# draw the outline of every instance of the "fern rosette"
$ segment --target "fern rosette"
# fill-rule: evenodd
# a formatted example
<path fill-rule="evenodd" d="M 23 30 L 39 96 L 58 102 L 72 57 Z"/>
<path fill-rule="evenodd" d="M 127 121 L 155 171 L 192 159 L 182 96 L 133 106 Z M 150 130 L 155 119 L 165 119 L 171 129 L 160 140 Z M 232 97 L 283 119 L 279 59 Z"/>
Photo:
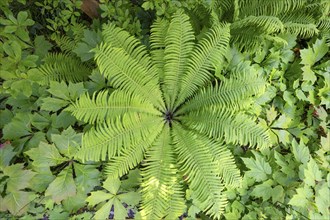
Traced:
<path fill-rule="evenodd" d="M 261 147 L 266 147 L 269 143 L 267 132 L 245 113 L 245 109 L 249 108 L 254 97 L 263 92 L 265 82 L 261 76 L 238 67 L 232 71 L 229 78 L 225 78 L 218 82 L 213 78 L 214 63 L 218 63 L 227 51 L 230 35 L 229 25 L 216 25 L 197 43 L 188 16 L 179 11 L 169 23 L 165 20 L 157 20 L 152 27 L 150 39 L 151 45 L 150 54 L 139 41 L 121 29 L 111 25 L 105 25 L 103 32 L 104 42 L 95 49 L 95 59 L 100 71 L 116 90 L 111 93 L 107 91 L 98 92 L 91 97 L 87 94 L 80 97 L 69 109 L 77 118 L 94 125 L 83 137 L 83 146 L 76 156 L 85 161 L 110 161 L 106 171 L 110 177 L 117 178 L 122 176 L 142 162 L 142 197 L 141 214 L 144 219 L 176 219 L 185 212 L 186 204 L 184 189 L 188 186 L 195 204 L 213 218 L 220 218 L 226 204 L 226 197 L 223 192 L 224 188 L 238 186 L 240 182 L 240 175 L 230 151 L 225 145 L 229 143 Z"/>

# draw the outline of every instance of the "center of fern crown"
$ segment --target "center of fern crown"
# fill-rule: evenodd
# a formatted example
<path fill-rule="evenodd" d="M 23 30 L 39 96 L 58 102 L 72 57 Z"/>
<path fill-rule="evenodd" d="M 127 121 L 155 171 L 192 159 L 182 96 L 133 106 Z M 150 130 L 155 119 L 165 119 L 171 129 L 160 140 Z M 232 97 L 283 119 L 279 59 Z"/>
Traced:
<path fill-rule="evenodd" d="M 164 114 L 163 115 L 165 122 L 171 124 L 174 119 L 174 112 L 171 110 L 166 110 Z"/>

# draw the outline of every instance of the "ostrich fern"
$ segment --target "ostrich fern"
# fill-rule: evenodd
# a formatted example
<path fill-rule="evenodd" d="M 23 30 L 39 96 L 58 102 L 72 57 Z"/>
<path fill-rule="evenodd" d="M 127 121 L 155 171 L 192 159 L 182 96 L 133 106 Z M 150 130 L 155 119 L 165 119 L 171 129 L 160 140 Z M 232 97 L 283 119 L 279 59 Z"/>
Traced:
<path fill-rule="evenodd" d="M 104 42 L 94 50 L 96 62 L 100 70 L 116 90 L 111 93 L 104 91 L 95 94 L 90 98 L 88 94 L 82 96 L 68 109 L 79 119 L 94 125 L 83 137 L 83 146 L 76 156 L 82 160 L 103 161 L 108 160 L 107 174 L 114 178 L 120 177 L 142 162 L 142 198 L 141 213 L 144 219 L 175 219 L 185 211 L 184 184 L 188 184 L 200 209 L 213 218 L 220 218 L 226 204 L 226 197 L 222 192 L 225 187 L 234 187 L 240 185 L 240 175 L 230 151 L 225 145 L 229 143 L 253 146 L 261 148 L 268 146 L 268 136 L 265 130 L 256 124 L 253 119 L 244 113 L 250 106 L 253 97 L 261 93 L 265 85 L 264 80 L 254 72 L 250 72 L 238 67 L 231 74 L 229 78 L 224 78 L 220 82 L 212 79 L 213 64 L 219 61 L 227 51 L 230 35 L 229 25 L 216 25 L 197 44 L 188 16 L 179 11 L 170 21 L 156 20 L 151 31 L 151 54 L 137 40 L 121 29 L 111 25 L 105 26 L 103 32 Z"/>
<path fill-rule="evenodd" d="M 225 22 L 232 23 L 231 28 L 231 42 L 235 44 L 238 48 L 250 51 L 256 50 L 264 40 L 268 40 L 281 41 L 281 38 L 277 37 L 278 33 L 291 33 L 303 38 L 308 38 L 314 36 L 320 32 L 325 35 L 330 32 L 329 24 L 330 4 L 328 0 L 278 0 L 274 1 L 264 0 L 212 0 L 205 6 L 211 12 L 214 22 Z"/>

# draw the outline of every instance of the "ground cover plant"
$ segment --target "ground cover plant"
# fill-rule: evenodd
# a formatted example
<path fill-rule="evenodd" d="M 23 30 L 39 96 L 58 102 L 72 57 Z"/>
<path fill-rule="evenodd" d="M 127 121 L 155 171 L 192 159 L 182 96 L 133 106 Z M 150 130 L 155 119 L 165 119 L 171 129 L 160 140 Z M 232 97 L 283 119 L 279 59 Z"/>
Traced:
<path fill-rule="evenodd" d="M 92 17 L 87 11 L 85 1 L 55 0 L 20 1 L 5 0 L 0 3 L 0 92 L 0 125 L 1 129 L 0 162 L 0 217 L 6 219 L 248 219 L 327 219 L 329 215 L 330 181 L 329 167 L 330 155 L 329 109 L 330 105 L 329 16 L 330 4 L 324 0 L 302 1 L 285 0 L 273 2 L 253 0 L 235 1 L 111 1 L 103 0 L 94 2 L 99 8 Z"/>

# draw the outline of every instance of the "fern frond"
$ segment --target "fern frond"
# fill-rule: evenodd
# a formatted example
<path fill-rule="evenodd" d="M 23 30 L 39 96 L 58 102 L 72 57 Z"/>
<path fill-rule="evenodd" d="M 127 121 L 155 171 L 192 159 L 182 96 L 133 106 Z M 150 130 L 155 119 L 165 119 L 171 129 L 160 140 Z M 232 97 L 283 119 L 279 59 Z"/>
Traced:
<path fill-rule="evenodd" d="M 62 52 L 69 53 L 71 53 L 76 47 L 76 42 L 71 38 L 67 36 L 59 35 L 53 35 L 52 38 L 56 43 L 56 45 L 60 48 Z"/>
<path fill-rule="evenodd" d="M 164 76 L 164 69 L 165 61 L 164 57 L 165 45 L 165 38 L 167 34 L 169 25 L 169 23 L 166 19 L 162 19 L 158 18 L 153 24 L 151 27 L 150 43 L 151 49 L 150 54 L 151 52 L 153 64 L 158 70 L 159 74 L 160 82 L 163 82 Z"/>
<path fill-rule="evenodd" d="M 151 132 L 159 127 L 162 124 L 163 118 L 151 115 L 145 115 L 136 113 L 134 114 L 125 114 L 123 117 L 119 118 L 115 121 L 110 121 L 106 123 L 95 128 L 93 128 L 83 135 L 82 142 L 82 146 L 81 150 L 77 153 L 77 157 L 85 161 L 103 161 L 119 155 L 123 147 L 132 145 L 142 140 L 147 140 Z"/>
<path fill-rule="evenodd" d="M 203 141 L 205 141 L 209 147 L 210 152 L 214 157 L 217 164 L 218 170 L 219 168 L 218 172 L 223 181 L 227 187 L 240 187 L 241 181 L 242 179 L 240 175 L 240 172 L 235 163 L 235 162 L 234 158 L 232 154 L 223 143 L 216 141 L 211 140 L 207 138 L 203 137 Z"/>
<path fill-rule="evenodd" d="M 165 39 L 165 45 L 164 58 L 166 63 L 164 67 L 164 80 L 163 89 L 166 91 L 163 93 L 169 96 L 165 96 L 167 103 L 167 108 L 172 110 L 175 101 L 177 97 L 180 90 L 180 81 L 182 77 L 185 73 L 187 68 L 188 59 L 194 47 L 194 39 L 195 39 L 191 24 L 190 24 L 188 16 L 182 13 L 182 11 L 174 15 L 168 29 L 168 33 Z"/>
<path fill-rule="evenodd" d="M 46 82 L 53 81 L 79 82 L 87 79 L 89 74 L 93 71 L 85 65 L 77 58 L 73 56 L 65 54 L 48 54 L 44 59 L 44 64 L 39 67 L 40 72 L 44 75 Z"/>
<path fill-rule="evenodd" d="M 164 106 L 164 104 L 158 82 L 154 75 L 149 75 L 147 70 L 140 64 L 135 60 L 130 57 L 123 49 L 119 48 L 114 48 L 106 44 L 102 44 L 95 51 L 96 53 L 95 58 L 99 67 L 100 71 L 109 79 L 111 84 L 116 88 L 119 88 L 127 92 L 134 91 L 142 97 L 149 100 L 156 107 L 160 109 Z"/>
<path fill-rule="evenodd" d="M 81 96 L 75 103 L 70 106 L 67 110 L 72 112 L 73 115 L 78 119 L 88 123 L 93 124 L 97 122 L 101 123 L 107 120 L 107 118 L 115 118 L 122 115 L 127 112 L 135 112 L 151 114 L 156 115 L 160 115 L 160 112 L 155 109 L 151 103 L 142 99 L 138 96 L 134 94 L 129 95 L 123 91 L 117 90 L 110 94 L 106 91 L 98 93 L 93 94 L 92 98 L 90 98 L 88 93 Z"/>
<path fill-rule="evenodd" d="M 263 43 L 263 38 L 272 34 L 280 32 L 283 28 L 283 24 L 277 17 L 269 16 L 250 16 L 241 20 L 234 22 L 231 26 L 230 32 L 232 37 L 231 41 L 236 45 L 239 50 L 242 50 L 243 48 L 248 51 L 253 51 Z"/>
<path fill-rule="evenodd" d="M 186 116 L 182 117 L 182 122 L 187 125 L 191 129 L 196 130 L 210 137 L 217 138 L 223 137 L 227 143 L 239 144 L 243 146 L 248 145 L 252 147 L 256 146 L 261 149 L 270 145 L 269 137 L 266 131 L 262 127 L 257 125 L 251 118 L 241 113 L 235 114 L 235 116 L 231 110 L 224 108 L 212 108 L 204 109 L 198 111 L 192 112 Z"/>
<path fill-rule="evenodd" d="M 250 15 L 261 16 L 263 15 L 276 16 L 281 13 L 287 13 L 293 10 L 299 9 L 303 8 L 307 1 L 303 0 L 279 0 L 275 1 L 255 0 L 240 0 L 239 3 L 240 13 L 240 17 L 243 18 Z"/>
<path fill-rule="evenodd" d="M 223 212 L 227 202 L 225 195 L 222 192 L 224 188 L 220 177 L 216 175 L 217 171 L 217 165 L 213 159 L 213 155 L 209 153 L 208 147 L 205 142 L 201 141 L 196 134 L 193 134 L 185 131 L 178 123 L 173 128 L 174 148 L 178 156 L 179 161 L 182 170 L 185 174 L 190 187 L 194 192 L 198 200 L 205 205 L 199 207 L 212 217 L 219 218 Z"/>
<path fill-rule="evenodd" d="M 297 35 L 304 38 L 308 38 L 319 33 L 319 31 L 316 26 L 315 24 L 308 24 L 296 23 L 288 22 L 284 24 L 285 32 L 286 32 Z"/>
<path fill-rule="evenodd" d="M 191 57 L 189 60 L 186 74 L 182 78 L 181 84 L 182 83 L 180 95 L 177 102 L 177 106 L 184 102 L 187 98 L 191 96 L 201 87 L 209 80 L 211 75 L 209 71 L 214 69 L 213 64 L 223 57 L 228 48 L 230 34 L 229 33 L 229 25 L 218 25 L 211 29 L 206 35 L 196 46 L 192 52 Z"/>
<path fill-rule="evenodd" d="M 146 47 L 141 44 L 137 39 L 132 36 L 126 31 L 120 28 L 115 26 L 115 24 L 111 23 L 110 24 L 104 25 L 103 28 L 102 35 L 103 33 L 104 42 L 113 47 L 120 48 L 121 48 L 132 58 L 136 60 L 139 64 L 143 65 L 146 69 L 150 69 L 151 67 L 151 62 L 149 54 L 147 52 Z"/>
<path fill-rule="evenodd" d="M 143 211 L 141 213 L 144 219 L 161 219 L 168 214 L 168 210 L 170 207 L 169 199 L 174 196 L 176 200 L 181 201 L 183 200 L 182 187 L 176 183 L 178 182 L 176 171 L 177 173 L 175 157 L 172 147 L 169 125 L 167 125 L 148 152 L 146 158 L 144 166 L 141 173 L 143 179 L 142 190 L 143 203 L 142 204 Z M 175 213 L 170 213 L 177 218 L 185 211 L 180 209 Z"/>
<path fill-rule="evenodd" d="M 217 106 L 220 108 L 225 107 L 234 111 L 241 110 L 249 106 L 251 102 L 250 97 L 262 94 L 264 91 L 266 81 L 261 77 L 256 75 L 249 71 L 251 69 L 246 69 L 242 66 L 239 66 L 232 71 L 234 72 L 230 74 L 230 78 L 224 78 L 220 85 L 217 82 L 215 86 L 211 85 L 203 89 L 188 101 L 179 109 L 177 113 L 178 115 L 187 113 L 188 112 L 212 106 Z"/>
<path fill-rule="evenodd" d="M 322 18 L 324 19 L 320 19 L 317 25 L 317 27 L 320 31 L 321 30 L 325 32 L 328 32 L 329 34 L 330 30 L 330 18 Z"/>
<path fill-rule="evenodd" d="M 161 132 L 163 130 L 163 126 L 159 126 L 155 129 L 150 131 L 150 133 L 148 137 L 148 139 L 142 139 L 139 141 L 135 143 L 128 146 L 124 146 L 119 153 L 119 156 L 113 157 L 105 168 L 105 174 L 112 178 L 119 178 L 124 175 L 131 169 L 135 167 L 137 165 L 143 160 L 145 151 L 152 145 L 157 137 Z"/>

